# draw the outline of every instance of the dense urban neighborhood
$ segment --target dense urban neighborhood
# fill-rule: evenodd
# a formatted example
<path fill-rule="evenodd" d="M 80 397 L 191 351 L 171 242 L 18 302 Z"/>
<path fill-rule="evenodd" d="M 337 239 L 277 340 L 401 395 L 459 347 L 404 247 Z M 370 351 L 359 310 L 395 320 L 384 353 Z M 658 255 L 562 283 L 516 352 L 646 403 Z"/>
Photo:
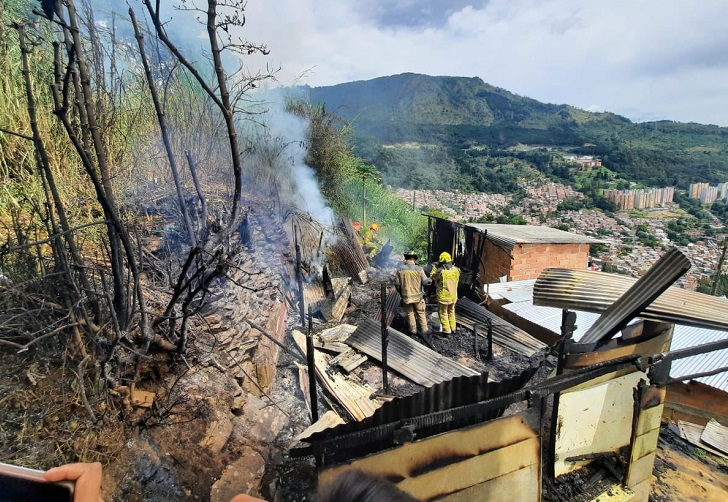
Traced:
<path fill-rule="evenodd" d="M 669 227 L 682 218 L 690 218 L 675 202 L 669 202 L 650 209 L 610 212 L 594 209 L 562 209 L 568 202 L 583 199 L 583 194 L 564 184 L 543 180 L 539 182 L 530 181 L 524 184 L 527 195 L 517 200 L 514 195 L 479 193 L 462 193 L 439 190 L 396 190 L 399 196 L 424 212 L 434 210 L 442 212 L 454 221 L 493 221 L 506 222 L 502 216 L 507 213 L 516 223 L 549 226 L 596 238 L 604 244 L 594 248 L 593 265 L 598 269 L 638 277 L 654 264 L 663 253 L 662 248 L 676 247 L 690 259 L 693 267 L 676 284 L 695 291 L 699 280 L 714 276 L 726 229 L 720 220 L 711 215 L 710 222 L 696 229 L 686 229 L 680 234 L 681 240 L 672 240 L 669 235 L 673 235 Z M 642 242 L 643 236 L 648 236 L 649 246 Z"/>

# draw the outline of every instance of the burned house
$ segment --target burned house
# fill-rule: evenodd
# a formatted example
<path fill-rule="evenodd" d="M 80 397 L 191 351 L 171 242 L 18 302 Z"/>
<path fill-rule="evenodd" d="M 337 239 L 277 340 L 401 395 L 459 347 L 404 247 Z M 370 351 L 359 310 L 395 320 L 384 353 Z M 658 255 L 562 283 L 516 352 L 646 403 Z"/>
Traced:
<path fill-rule="evenodd" d="M 455 264 L 467 272 L 466 283 L 473 281 L 482 284 L 504 281 L 513 281 L 537 278 L 544 269 L 551 267 L 583 269 L 587 266 L 590 245 L 601 242 L 592 238 L 544 226 L 489 224 L 470 223 L 463 224 L 436 217 L 429 216 L 430 222 L 428 226 L 430 244 L 428 252 L 431 261 L 436 261 L 440 252 L 445 251 L 452 253 Z"/>
<path fill-rule="evenodd" d="M 388 367 L 386 347 L 390 343 L 390 369 L 426 387 L 414 395 L 372 404 L 364 418 L 314 430 L 294 454 L 315 456 L 323 482 L 352 467 L 380 475 L 422 500 L 541 500 L 555 478 L 595 463 L 609 464 L 613 483 L 596 487 L 603 494 L 618 495 L 620 500 L 645 501 L 649 498 L 655 454 L 671 376 L 670 365 L 690 355 L 685 351 L 669 351 L 676 321 L 683 319 L 728 327 L 725 310 L 714 305 L 710 316 L 674 307 L 686 300 L 672 298 L 669 286 L 690 267 L 689 261 L 674 249 L 640 279 L 611 283 L 612 276 L 579 268 L 551 268 L 540 274 L 530 304 L 557 307 L 560 312 L 556 374 L 544 380 L 532 380 L 533 371 L 526 370 L 510 379 L 492 380 L 485 374 L 474 374 L 438 356 L 388 328 L 387 322 L 363 321 L 343 343 Z M 452 253 L 473 285 L 482 262 L 487 229 L 438 220 L 430 224 L 430 258 L 446 250 Z M 461 299 L 458 312 L 467 328 L 473 331 L 477 354 L 478 331 L 488 331 L 490 341 L 525 355 L 537 353 L 552 344 L 537 340 L 475 302 Z M 572 310 L 590 303 L 595 316 L 575 340 L 576 324 Z M 605 277 L 601 293 L 593 295 L 593 283 L 581 275 Z M 360 392 L 357 402 L 387 397 L 379 393 Z M 698 352 L 711 352 L 728 347 L 726 342 L 699 348 Z M 360 410 L 350 388 L 340 393 Z"/>

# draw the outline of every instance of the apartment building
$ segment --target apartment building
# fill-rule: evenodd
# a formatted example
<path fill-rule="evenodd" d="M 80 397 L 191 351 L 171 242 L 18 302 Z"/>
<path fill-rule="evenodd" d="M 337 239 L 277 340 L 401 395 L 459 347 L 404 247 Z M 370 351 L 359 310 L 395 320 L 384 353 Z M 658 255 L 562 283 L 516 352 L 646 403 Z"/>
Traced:
<path fill-rule="evenodd" d="M 643 189 L 621 190 L 605 190 L 603 194 L 604 197 L 615 202 L 618 210 L 647 209 L 647 208 L 662 207 L 673 202 L 674 196 L 674 187 L 667 187 L 663 188 Z"/>

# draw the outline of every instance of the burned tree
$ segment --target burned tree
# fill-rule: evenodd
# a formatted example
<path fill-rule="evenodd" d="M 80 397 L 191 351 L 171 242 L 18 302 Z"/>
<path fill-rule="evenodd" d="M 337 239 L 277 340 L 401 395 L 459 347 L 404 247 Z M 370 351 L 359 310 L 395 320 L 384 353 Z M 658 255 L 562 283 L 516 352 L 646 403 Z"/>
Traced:
<path fill-rule="evenodd" d="M 232 75 L 238 82 L 233 84 L 222 63 L 222 55 L 225 50 L 248 56 L 256 52 L 267 54 L 265 46 L 242 41 L 234 42 L 229 35 L 231 27 L 241 27 L 244 23 L 244 2 L 218 2 L 209 0 L 202 9 L 193 2 L 182 2 L 181 9 L 194 11 L 204 14 L 212 66 L 216 77 L 214 82 L 208 82 L 193 63 L 180 51 L 168 35 L 160 15 L 160 4 L 145 0 L 144 5 L 151 20 L 155 36 L 161 41 L 174 58 L 194 80 L 219 110 L 227 133 L 233 182 L 232 205 L 230 212 L 222 217 L 224 225 L 214 222 L 215 228 L 209 226 L 207 202 L 198 180 L 195 164 L 188 151 L 186 155 L 198 195 L 199 207 L 195 207 L 196 220 L 201 223 L 193 231 L 179 186 L 179 176 L 174 155 L 170 147 L 164 115 L 152 74 L 146 59 L 142 34 L 133 9 L 129 10 L 151 95 L 153 99 L 162 137 L 192 245 L 189 254 L 174 283 L 171 297 L 162 316 L 156 319 L 152 326 L 160 329 L 166 322 L 168 338 L 176 337 L 178 351 L 184 352 L 189 316 L 203 304 L 209 286 L 216 278 L 224 276 L 237 249 L 237 243 L 230 240 L 231 235 L 239 229 L 245 218 L 241 205 L 243 186 L 243 167 L 236 121 L 238 114 L 248 112 L 239 106 L 246 92 L 256 87 L 258 82 L 271 76 L 262 74 L 241 78 L 239 71 Z M 224 41 L 220 35 L 221 30 L 228 35 Z M 176 333 L 177 318 L 182 320 Z M 182 311 L 176 314 L 178 307 Z"/>
<path fill-rule="evenodd" d="M 72 329 L 81 363 L 79 374 L 93 373 L 98 361 L 107 384 L 112 388 L 131 375 L 120 375 L 113 365 L 117 351 L 129 351 L 138 362 L 132 381 L 140 376 L 139 360 L 153 348 L 178 352 L 185 352 L 190 319 L 204 304 L 215 279 L 224 278 L 248 234 L 234 238 L 234 234 L 247 226 L 247 217 L 242 201 L 244 170 L 237 128 L 246 93 L 270 74 L 260 74 L 243 78 L 239 72 L 227 73 L 222 61 L 225 50 L 240 54 L 267 53 L 266 47 L 219 36 L 244 23 L 243 2 L 206 2 L 203 9 L 183 0 L 179 9 L 204 12 L 213 78 L 208 83 L 194 63 L 187 59 L 167 35 L 158 2 L 143 1 L 152 31 L 138 24 L 134 10 L 128 10 L 145 74 L 135 82 L 146 84 L 174 185 L 178 212 L 171 228 L 181 228 L 184 235 L 174 253 L 155 256 L 144 250 L 133 210 L 118 195 L 117 178 L 123 153 L 110 151 L 121 97 L 129 83 L 120 81 L 115 27 L 111 34 L 111 51 L 103 45 L 89 4 L 78 10 L 75 0 L 46 3 L 34 12 L 48 22 L 29 26 L 20 22 L 14 24 L 19 41 L 30 134 L 4 130 L 20 140 L 33 142 L 37 173 L 46 200 L 34 210 L 46 227 L 44 232 L 31 237 L 21 232 L 15 242 L 7 242 L 2 256 L 14 253 L 27 257 L 28 267 L 35 267 L 44 242 L 50 245 L 54 271 L 48 275 L 62 276 L 69 293 L 56 311 L 67 313 L 58 324 L 50 323 L 49 334 Z M 211 127 L 224 125 L 232 176 L 230 197 L 210 201 L 199 175 L 198 165 L 205 153 L 185 148 L 184 154 L 197 197 L 184 187 L 183 178 L 165 112 L 168 102 L 168 85 L 176 80 L 194 84 L 217 110 L 218 118 L 209 119 Z M 27 57 L 36 46 L 41 47 L 52 40 L 51 68 L 45 67 L 49 101 L 69 149 L 77 155 L 73 162 L 80 167 L 94 195 L 88 214 L 96 220 L 77 223 L 70 216 L 46 147 L 45 132 L 38 126 L 34 83 Z M 155 274 L 166 283 L 166 299 L 157 313 L 149 307 L 145 285 L 156 280 Z M 147 55 L 144 32 L 167 52 L 172 64 L 153 68 Z M 79 229 L 105 227 L 102 238 L 90 247 L 82 248 L 77 241 Z M 30 346 L 18 337 L 17 341 L 3 340 L 9 346 L 21 349 Z M 140 100 L 136 116 L 146 113 Z M 22 228 L 22 218 L 17 218 L 16 229 Z M 121 46 L 120 52 L 131 50 L 128 44 Z M 161 88 L 156 76 L 163 75 Z"/>

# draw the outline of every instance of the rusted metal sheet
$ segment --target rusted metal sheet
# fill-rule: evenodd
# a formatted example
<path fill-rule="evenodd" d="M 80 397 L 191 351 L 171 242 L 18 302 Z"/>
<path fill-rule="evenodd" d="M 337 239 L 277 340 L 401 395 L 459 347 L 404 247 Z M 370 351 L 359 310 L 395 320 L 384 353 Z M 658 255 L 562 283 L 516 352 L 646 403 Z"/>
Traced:
<path fill-rule="evenodd" d="M 690 269 L 691 264 L 687 257 L 674 247 L 664 255 L 618 299 L 607 308 L 581 339 L 582 343 L 594 342 L 610 338 L 628 323 L 633 318 L 640 313 L 686 272 Z"/>
<path fill-rule="evenodd" d="M 456 306 L 456 314 L 458 322 L 472 330 L 477 323 L 483 325 L 489 320 L 493 326 L 493 341 L 500 345 L 523 355 L 530 357 L 540 351 L 548 349 L 547 345 L 519 328 L 511 324 L 497 316 L 483 307 L 466 298 L 459 300 Z"/>
<path fill-rule="evenodd" d="M 462 365 L 430 349 L 392 328 L 388 328 L 389 335 L 388 358 L 388 363 L 391 368 L 414 382 L 427 387 L 461 376 L 476 376 L 478 372 Z M 381 324 L 371 319 L 365 319 L 345 343 L 358 350 L 381 362 L 382 355 L 381 346 Z"/>
<path fill-rule="evenodd" d="M 303 288 L 304 304 L 304 308 L 307 313 L 309 310 L 314 313 L 319 311 L 324 301 L 326 296 L 324 288 L 322 284 L 317 282 L 310 283 L 305 283 Z"/>
<path fill-rule="evenodd" d="M 470 377 L 459 377 L 423 390 L 418 393 L 386 403 L 369 418 L 361 422 L 352 422 L 312 436 L 307 442 L 318 443 L 326 463 L 340 462 L 393 447 L 402 442 L 400 435 L 403 424 L 417 438 L 421 439 L 499 417 L 509 404 L 525 399 L 525 391 L 520 390 L 535 372 L 536 368 L 530 368 L 519 375 L 499 382 L 487 382 L 487 374 Z M 449 412 L 454 409 L 461 410 L 469 405 L 490 403 L 503 397 L 510 397 L 516 390 L 520 395 L 503 403 L 493 403 L 476 413 L 458 414 Z M 437 413 L 446 415 L 435 417 Z"/>
<path fill-rule="evenodd" d="M 512 498 L 515 494 L 517 500 L 540 501 L 540 441 L 538 435 L 540 428 L 540 412 L 533 407 L 521 413 L 407 444 L 322 472 L 320 476 L 320 483 L 327 483 L 344 470 L 355 468 L 390 479 L 406 492 L 421 500 L 441 499 L 446 496 L 458 501 L 456 494 L 479 487 L 476 491 L 483 493 L 494 492 L 494 486 L 502 487 L 503 478 L 510 475 L 510 479 L 520 479 L 520 486 L 509 486 L 509 493 Z M 491 482 L 496 485 L 488 487 Z"/>
<path fill-rule="evenodd" d="M 363 284 L 368 283 L 368 278 L 367 271 L 369 267 L 369 263 L 359 242 L 350 219 L 342 218 L 337 227 L 337 242 L 332 246 L 332 250 L 337 259 L 341 261 L 343 267 L 352 277 L 356 278 Z"/>
<path fill-rule="evenodd" d="M 534 287 L 534 304 L 538 305 L 602 313 L 635 283 L 636 279 L 621 275 L 572 269 L 548 268 L 541 273 Z M 674 287 L 670 287 L 640 313 L 639 317 L 659 321 L 711 329 L 728 330 L 728 300 Z"/>
<path fill-rule="evenodd" d="M 401 297 L 394 287 L 388 287 L 387 290 L 386 306 L 387 320 L 387 326 L 390 326 L 397 312 L 400 307 Z M 373 314 L 373 318 L 377 321 L 381 321 L 381 309 L 377 309 Z"/>

